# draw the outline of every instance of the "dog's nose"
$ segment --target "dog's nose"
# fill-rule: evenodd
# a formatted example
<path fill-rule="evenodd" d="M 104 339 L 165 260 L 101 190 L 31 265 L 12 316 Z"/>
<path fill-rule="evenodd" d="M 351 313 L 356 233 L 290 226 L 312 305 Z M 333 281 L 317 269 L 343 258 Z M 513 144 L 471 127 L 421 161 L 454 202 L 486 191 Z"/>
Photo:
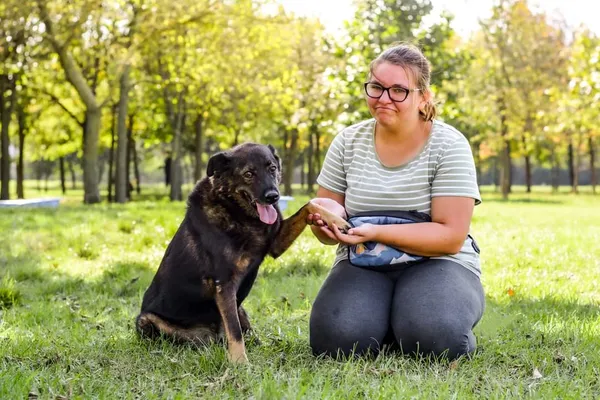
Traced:
<path fill-rule="evenodd" d="M 273 204 L 277 202 L 279 200 L 280 196 L 278 191 L 276 190 L 268 190 L 264 195 L 265 201 L 269 204 Z"/>

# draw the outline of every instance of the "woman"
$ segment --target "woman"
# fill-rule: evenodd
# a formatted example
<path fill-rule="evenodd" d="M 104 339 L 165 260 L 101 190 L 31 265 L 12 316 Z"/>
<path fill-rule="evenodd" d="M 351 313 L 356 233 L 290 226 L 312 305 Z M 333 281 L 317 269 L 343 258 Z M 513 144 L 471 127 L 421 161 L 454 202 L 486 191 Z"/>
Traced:
<path fill-rule="evenodd" d="M 328 151 L 318 181 L 317 202 L 344 217 L 367 211 L 416 210 L 430 215 L 432 222 L 392 225 L 363 225 L 345 234 L 336 229 L 330 231 L 316 214 L 308 217 L 313 233 L 324 244 L 339 244 L 334 266 L 319 292 L 313 306 L 310 321 L 310 343 L 315 354 L 344 355 L 378 351 L 382 344 L 399 344 L 404 353 L 442 355 L 451 359 L 475 351 L 476 341 L 472 329 L 482 316 L 485 302 L 480 278 L 479 249 L 468 234 L 474 206 L 481 202 L 472 153 L 466 138 L 454 128 L 435 119 L 436 111 L 430 88 L 430 64 L 417 47 L 401 44 L 388 49 L 371 63 L 369 78 L 365 86 L 366 102 L 373 118 L 344 129 L 334 139 Z M 347 258 L 347 246 L 368 241 L 378 242 L 416 255 L 429 256 L 426 260 L 407 267 L 362 268 L 351 265 Z"/>

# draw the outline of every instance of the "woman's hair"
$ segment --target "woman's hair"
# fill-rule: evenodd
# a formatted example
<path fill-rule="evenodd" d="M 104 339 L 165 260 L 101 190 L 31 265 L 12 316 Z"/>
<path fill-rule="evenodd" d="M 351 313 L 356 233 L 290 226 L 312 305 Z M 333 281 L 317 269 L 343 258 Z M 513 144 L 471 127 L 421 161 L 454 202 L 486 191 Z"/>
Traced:
<path fill-rule="evenodd" d="M 429 92 L 429 99 L 419 111 L 420 117 L 426 121 L 432 121 L 437 115 L 437 109 L 430 88 L 431 67 L 429 62 L 418 47 L 407 43 L 394 43 L 374 60 L 370 63 L 370 75 L 373 75 L 373 71 L 375 67 L 384 62 L 410 69 L 416 79 L 417 87 L 422 94 Z"/>

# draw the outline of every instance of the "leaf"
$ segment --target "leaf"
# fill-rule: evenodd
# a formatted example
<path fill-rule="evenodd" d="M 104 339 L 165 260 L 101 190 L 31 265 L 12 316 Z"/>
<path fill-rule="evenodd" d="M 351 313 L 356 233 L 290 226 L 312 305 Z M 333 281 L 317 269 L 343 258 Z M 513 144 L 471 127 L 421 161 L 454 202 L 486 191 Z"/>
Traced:
<path fill-rule="evenodd" d="M 515 292 L 513 288 L 509 288 L 507 291 L 508 296 L 513 297 L 515 294 Z"/>
<path fill-rule="evenodd" d="M 533 379 L 542 379 L 543 377 L 543 376 L 537 368 L 534 368 L 532 376 Z"/>

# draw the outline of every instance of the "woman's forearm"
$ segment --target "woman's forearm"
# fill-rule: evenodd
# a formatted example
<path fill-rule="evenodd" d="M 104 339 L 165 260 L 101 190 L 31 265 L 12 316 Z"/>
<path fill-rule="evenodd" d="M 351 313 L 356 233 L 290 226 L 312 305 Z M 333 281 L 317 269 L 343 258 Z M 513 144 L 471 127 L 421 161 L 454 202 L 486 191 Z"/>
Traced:
<path fill-rule="evenodd" d="M 395 247 L 412 254 L 432 257 L 458 253 L 463 245 L 465 238 L 454 229 L 443 224 L 434 222 L 421 223 L 390 225 L 378 225 L 375 230 L 375 234 L 374 241 Z"/>

